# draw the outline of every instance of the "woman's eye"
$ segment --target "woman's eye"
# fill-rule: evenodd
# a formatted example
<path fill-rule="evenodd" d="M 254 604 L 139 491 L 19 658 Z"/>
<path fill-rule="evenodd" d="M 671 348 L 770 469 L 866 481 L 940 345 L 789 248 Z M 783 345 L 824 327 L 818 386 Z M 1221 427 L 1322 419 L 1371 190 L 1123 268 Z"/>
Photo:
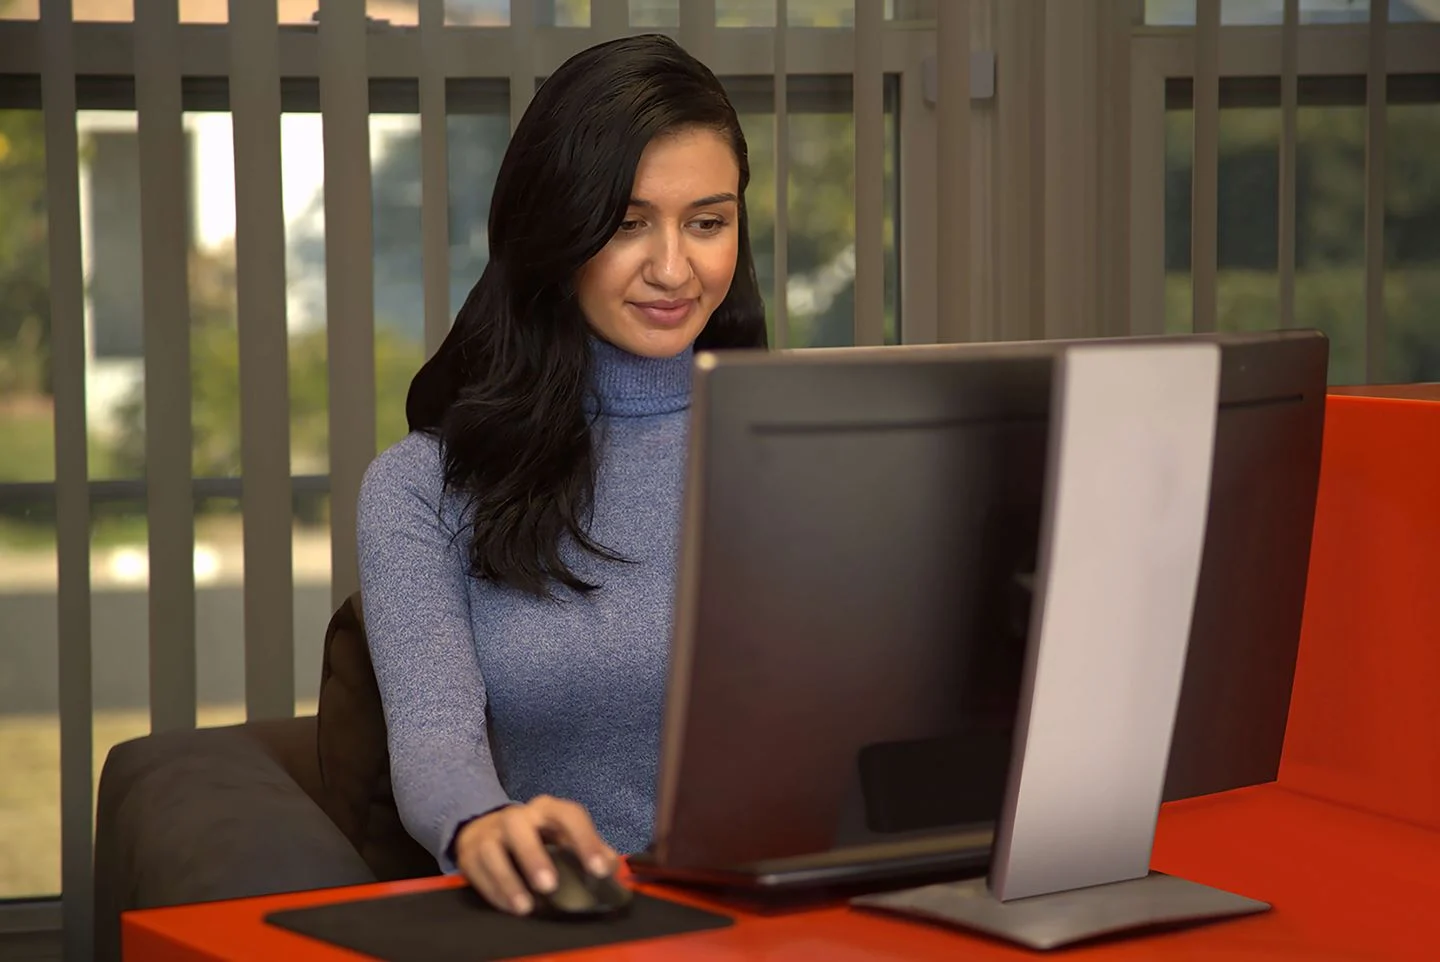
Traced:
<path fill-rule="evenodd" d="M 695 228 L 704 233 L 713 233 L 719 231 L 724 225 L 724 221 L 714 218 L 707 218 L 695 222 Z"/>
<path fill-rule="evenodd" d="M 619 228 L 620 232 L 625 233 L 630 233 L 638 230 L 642 226 L 640 221 L 635 219 L 629 219 L 622 222 Z"/>

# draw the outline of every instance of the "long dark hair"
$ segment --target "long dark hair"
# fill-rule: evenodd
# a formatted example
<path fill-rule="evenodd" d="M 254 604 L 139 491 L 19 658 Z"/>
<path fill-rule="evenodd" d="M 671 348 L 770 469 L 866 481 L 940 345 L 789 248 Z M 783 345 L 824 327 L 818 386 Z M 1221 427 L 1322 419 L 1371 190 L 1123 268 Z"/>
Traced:
<path fill-rule="evenodd" d="M 406 404 L 409 428 L 439 436 L 446 488 L 468 496 L 466 520 L 472 531 L 469 559 L 472 576 L 545 596 L 555 580 L 581 593 L 596 587 L 577 576 L 561 557 L 561 542 L 567 536 L 583 549 L 613 561 L 617 556 L 591 539 L 586 529 L 594 493 L 595 465 L 586 395 L 589 389 L 590 333 L 575 296 L 576 272 L 608 243 L 624 219 L 641 153 L 655 137 L 688 128 L 710 128 L 728 139 L 739 165 L 738 259 L 731 287 L 696 341 L 696 349 L 763 348 L 766 344 L 764 309 L 753 265 L 744 194 L 750 175 L 746 144 L 737 116 L 720 83 L 706 67 L 665 36 L 643 35 L 600 44 L 571 57 L 540 87 L 514 133 L 498 173 L 489 216 L 489 262 L 460 310 L 446 339 L 413 379 Z"/>

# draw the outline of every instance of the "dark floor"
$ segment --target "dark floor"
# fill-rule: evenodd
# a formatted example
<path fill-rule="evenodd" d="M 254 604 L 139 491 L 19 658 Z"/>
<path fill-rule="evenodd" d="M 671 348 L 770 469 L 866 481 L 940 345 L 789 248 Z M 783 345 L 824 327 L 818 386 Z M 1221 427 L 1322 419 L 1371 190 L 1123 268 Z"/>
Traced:
<path fill-rule="evenodd" d="M 43 933 L 22 933 L 0 934 L 0 962 L 60 962 L 62 957 L 61 946 L 61 935 L 57 931 Z"/>

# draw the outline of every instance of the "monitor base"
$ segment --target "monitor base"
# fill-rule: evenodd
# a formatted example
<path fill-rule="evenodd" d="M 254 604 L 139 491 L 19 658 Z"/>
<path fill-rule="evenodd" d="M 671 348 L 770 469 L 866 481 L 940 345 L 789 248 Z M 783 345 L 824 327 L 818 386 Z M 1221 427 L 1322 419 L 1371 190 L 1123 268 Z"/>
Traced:
<path fill-rule="evenodd" d="M 986 877 L 852 898 L 854 906 L 968 929 L 1033 949 L 1048 950 L 1091 939 L 1131 935 L 1145 929 L 1173 927 L 1265 912 L 1270 904 L 1153 871 L 1143 878 L 1002 902 L 992 895 Z"/>

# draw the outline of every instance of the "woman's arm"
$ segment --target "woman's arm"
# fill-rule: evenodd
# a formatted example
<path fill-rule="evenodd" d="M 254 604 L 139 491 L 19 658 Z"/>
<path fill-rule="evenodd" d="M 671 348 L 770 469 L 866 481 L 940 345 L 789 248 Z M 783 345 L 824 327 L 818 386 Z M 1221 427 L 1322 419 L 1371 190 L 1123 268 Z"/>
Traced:
<path fill-rule="evenodd" d="M 510 802 L 498 779 L 485 730 L 486 692 L 475 650 L 467 588 L 468 577 L 461 545 L 441 510 L 442 476 L 437 441 L 413 434 L 378 457 L 365 473 L 358 504 L 358 549 L 365 627 L 386 719 L 393 791 L 403 824 L 448 873 L 456 868 L 448 851 L 459 824 Z"/>

